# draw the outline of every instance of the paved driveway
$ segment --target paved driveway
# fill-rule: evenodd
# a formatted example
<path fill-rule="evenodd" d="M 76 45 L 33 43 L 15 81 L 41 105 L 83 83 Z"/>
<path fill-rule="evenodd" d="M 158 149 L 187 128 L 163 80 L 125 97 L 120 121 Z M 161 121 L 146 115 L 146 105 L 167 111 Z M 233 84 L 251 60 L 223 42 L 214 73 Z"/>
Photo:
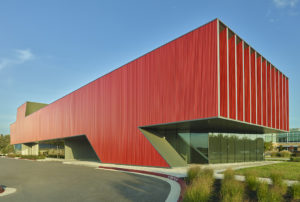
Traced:
<path fill-rule="evenodd" d="M 0 197 L 0 201 L 31 201 L 29 202 L 39 201 L 48 202 L 46 201 L 56 202 L 63 201 L 65 202 L 86 201 L 165 201 L 170 191 L 170 186 L 168 183 L 155 178 L 132 174 L 110 171 L 96 169 L 88 167 L 72 165 L 66 165 L 59 162 L 44 162 L 12 159 L 0 158 L 0 184 L 18 189 L 16 193 L 6 196 Z"/>

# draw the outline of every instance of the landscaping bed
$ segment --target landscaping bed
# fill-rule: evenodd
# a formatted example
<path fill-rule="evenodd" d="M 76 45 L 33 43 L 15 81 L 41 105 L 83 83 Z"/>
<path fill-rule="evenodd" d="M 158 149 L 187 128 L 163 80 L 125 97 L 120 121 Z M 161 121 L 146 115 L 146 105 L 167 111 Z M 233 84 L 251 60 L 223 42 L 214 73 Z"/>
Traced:
<path fill-rule="evenodd" d="M 246 175 L 244 174 L 250 171 L 254 171 L 256 172 L 258 177 L 260 177 L 269 178 L 272 172 L 280 172 L 284 179 L 289 180 L 300 180 L 300 162 L 283 162 L 281 163 L 268 165 L 255 167 L 247 168 L 236 170 L 236 174 L 239 175 Z"/>
<path fill-rule="evenodd" d="M 30 160 L 45 159 L 45 156 L 41 155 L 26 155 L 14 154 L 10 154 L 8 155 L 7 156 L 7 157 L 12 158 L 28 159 Z"/>
<path fill-rule="evenodd" d="M 251 171 L 245 172 L 245 182 L 240 182 L 235 179 L 235 171 L 229 169 L 224 172 L 224 179 L 220 180 L 218 179 L 214 179 L 213 170 L 209 169 L 202 169 L 197 166 L 189 169 L 188 171 L 186 180 L 187 186 L 183 196 L 183 201 L 186 202 L 206 201 L 210 202 L 215 201 L 233 202 L 246 201 L 272 202 L 291 201 L 300 201 L 300 183 L 297 183 L 290 187 L 287 186 L 283 181 L 283 175 L 279 172 L 274 172 L 270 173 L 270 177 L 273 183 L 271 186 L 265 182 L 260 182 L 257 177 L 257 173 Z"/>

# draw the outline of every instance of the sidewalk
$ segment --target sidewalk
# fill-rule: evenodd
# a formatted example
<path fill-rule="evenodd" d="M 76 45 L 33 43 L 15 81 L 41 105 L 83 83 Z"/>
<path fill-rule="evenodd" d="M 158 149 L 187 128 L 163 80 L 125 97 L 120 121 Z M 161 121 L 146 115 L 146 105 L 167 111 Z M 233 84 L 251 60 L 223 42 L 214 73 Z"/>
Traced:
<path fill-rule="evenodd" d="M 189 167 L 196 166 L 200 166 L 197 164 L 192 164 L 185 167 L 163 168 L 157 167 L 135 166 L 131 165 L 111 164 L 101 163 L 97 162 L 83 161 L 75 161 L 77 160 L 67 161 L 66 160 L 62 162 L 65 164 L 77 165 L 93 167 L 97 168 L 98 167 L 104 167 L 117 168 L 135 170 L 141 171 L 154 172 L 162 174 L 174 176 L 180 178 L 186 177 L 186 173 Z M 279 161 L 260 161 L 256 162 L 244 162 L 240 163 L 218 164 L 210 164 L 200 165 L 201 167 L 206 168 L 211 168 L 217 173 L 221 172 L 227 169 L 227 168 L 238 169 L 250 167 L 254 167 L 268 165 L 278 163 L 282 163 Z"/>

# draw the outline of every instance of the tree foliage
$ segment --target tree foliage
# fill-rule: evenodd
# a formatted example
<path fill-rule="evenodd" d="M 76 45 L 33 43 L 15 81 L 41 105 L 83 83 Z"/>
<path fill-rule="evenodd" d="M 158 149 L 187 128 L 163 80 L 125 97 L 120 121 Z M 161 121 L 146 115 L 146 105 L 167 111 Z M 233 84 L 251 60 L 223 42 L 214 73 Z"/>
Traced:
<path fill-rule="evenodd" d="M 272 151 L 273 150 L 273 146 L 272 142 L 264 142 L 264 148 L 265 152 L 268 151 Z"/>
<path fill-rule="evenodd" d="M 14 146 L 10 144 L 10 135 L 5 135 L 1 134 L 0 137 L 0 154 L 4 154 L 13 153 L 14 151 Z"/>

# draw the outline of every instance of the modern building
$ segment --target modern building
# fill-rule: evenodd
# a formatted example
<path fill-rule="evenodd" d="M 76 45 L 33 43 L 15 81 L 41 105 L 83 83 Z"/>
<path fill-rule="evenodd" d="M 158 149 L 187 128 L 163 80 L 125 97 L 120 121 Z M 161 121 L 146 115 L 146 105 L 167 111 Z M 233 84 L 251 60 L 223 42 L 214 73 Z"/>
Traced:
<path fill-rule="evenodd" d="M 277 140 L 273 141 L 273 144 L 278 150 L 281 146 L 284 150 L 288 150 L 292 152 L 296 152 L 296 151 L 300 152 L 300 128 L 292 128 L 291 127 L 290 132 L 284 133 L 280 133 L 276 134 L 276 139 Z"/>
<path fill-rule="evenodd" d="M 105 75 L 48 105 L 37 103 L 27 102 L 18 108 L 16 122 L 11 125 L 11 144 L 22 144 L 29 149 L 44 141 L 53 140 L 64 141 L 65 151 L 65 158 L 86 159 L 95 159 L 104 163 L 126 164 L 135 165 L 165 167 L 183 166 L 189 163 L 219 163 L 263 160 L 263 133 L 289 132 L 289 103 L 288 78 L 252 47 L 219 20 L 216 19 L 144 55 Z"/>

